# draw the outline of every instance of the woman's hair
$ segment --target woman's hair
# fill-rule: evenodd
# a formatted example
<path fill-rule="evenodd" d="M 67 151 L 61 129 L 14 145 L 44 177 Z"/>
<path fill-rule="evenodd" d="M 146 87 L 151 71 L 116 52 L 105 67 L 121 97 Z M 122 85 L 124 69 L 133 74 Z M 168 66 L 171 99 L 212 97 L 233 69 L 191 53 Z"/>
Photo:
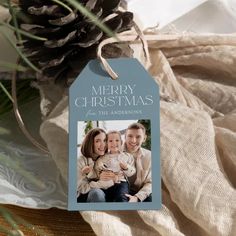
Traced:
<path fill-rule="evenodd" d="M 81 145 L 81 152 L 84 157 L 89 158 L 96 158 L 98 156 L 94 151 L 94 138 L 98 135 L 102 133 L 104 133 L 106 136 L 106 132 L 103 129 L 99 128 L 93 128 L 95 129 L 91 129 L 86 135 L 86 136 L 83 141 Z"/>

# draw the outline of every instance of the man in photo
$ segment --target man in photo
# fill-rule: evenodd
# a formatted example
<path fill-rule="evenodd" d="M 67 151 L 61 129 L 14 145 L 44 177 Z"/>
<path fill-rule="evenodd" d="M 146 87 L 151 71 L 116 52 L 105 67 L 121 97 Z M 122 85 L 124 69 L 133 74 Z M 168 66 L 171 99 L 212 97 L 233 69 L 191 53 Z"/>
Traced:
<path fill-rule="evenodd" d="M 142 124 L 138 123 L 134 123 L 129 125 L 127 129 L 125 134 L 125 138 L 124 151 L 125 151 L 133 155 L 135 162 L 136 172 L 133 176 L 129 177 L 130 189 L 130 194 L 125 194 L 129 198 L 129 202 L 152 202 L 152 190 L 151 167 L 151 151 L 143 148 L 141 146 L 145 141 L 147 136 L 146 135 L 146 129 Z"/>
<path fill-rule="evenodd" d="M 129 202 L 152 202 L 152 189 L 151 166 L 151 151 L 141 147 L 146 140 L 146 129 L 142 124 L 138 123 L 134 123 L 129 125 L 125 133 L 124 153 L 125 152 L 129 153 L 133 156 L 136 173 L 130 177 L 128 177 L 129 184 L 130 188 L 130 192 L 126 196 Z M 115 178 L 116 174 L 110 171 L 102 171 L 99 177 L 100 180 L 105 181 L 113 180 Z M 105 192 L 104 194 L 103 201 L 105 201 Z"/>

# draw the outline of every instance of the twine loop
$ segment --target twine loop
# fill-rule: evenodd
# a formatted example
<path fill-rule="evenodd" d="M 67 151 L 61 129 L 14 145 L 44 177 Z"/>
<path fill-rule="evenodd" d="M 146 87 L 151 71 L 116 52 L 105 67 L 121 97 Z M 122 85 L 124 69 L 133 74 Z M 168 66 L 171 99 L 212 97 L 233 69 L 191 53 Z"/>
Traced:
<path fill-rule="evenodd" d="M 146 63 L 148 63 L 150 62 L 150 58 L 149 53 L 147 40 L 146 40 L 144 35 L 142 31 L 138 25 L 134 21 L 134 28 L 135 32 L 132 31 L 134 30 L 128 31 L 123 32 L 119 34 L 118 34 L 116 38 L 109 38 L 102 41 L 99 45 L 97 51 L 97 57 L 100 61 L 102 64 L 104 68 L 111 78 L 111 79 L 115 80 L 118 79 L 118 74 L 115 72 L 113 70 L 107 61 L 102 55 L 102 48 L 106 45 L 111 44 L 116 42 L 119 43 L 125 42 L 130 43 L 140 43 L 140 41 L 141 41 Z"/>
<path fill-rule="evenodd" d="M 123 43 L 125 42 L 131 44 L 142 44 L 142 48 L 144 53 L 145 63 L 146 66 L 151 64 L 150 59 L 149 49 L 148 42 L 151 41 L 164 41 L 175 40 L 179 38 L 179 36 L 175 35 L 165 35 L 157 34 L 157 26 L 150 28 L 145 29 L 147 30 L 142 31 L 138 25 L 138 24 L 134 22 L 134 26 L 132 30 L 123 32 L 117 35 L 113 38 L 109 38 L 102 41 L 99 45 L 97 51 L 97 58 L 99 59 L 103 66 L 105 70 L 114 81 L 118 78 L 118 74 L 113 70 L 107 61 L 102 55 L 102 48 L 106 45 L 113 43 Z"/>

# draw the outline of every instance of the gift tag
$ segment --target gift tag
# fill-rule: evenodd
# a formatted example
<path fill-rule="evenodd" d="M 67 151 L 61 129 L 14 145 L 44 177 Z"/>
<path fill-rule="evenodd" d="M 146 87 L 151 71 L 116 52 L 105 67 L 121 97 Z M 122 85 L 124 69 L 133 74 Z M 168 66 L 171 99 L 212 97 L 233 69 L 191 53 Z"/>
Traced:
<path fill-rule="evenodd" d="M 69 92 L 69 187 L 68 210 L 126 210 L 161 209 L 160 144 L 159 90 L 157 84 L 144 68 L 136 59 L 123 58 L 121 59 L 109 59 L 108 62 L 111 67 L 118 75 L 118 79 L 112 80 L 97 59 L 90 61 L 71 86 Z"/>

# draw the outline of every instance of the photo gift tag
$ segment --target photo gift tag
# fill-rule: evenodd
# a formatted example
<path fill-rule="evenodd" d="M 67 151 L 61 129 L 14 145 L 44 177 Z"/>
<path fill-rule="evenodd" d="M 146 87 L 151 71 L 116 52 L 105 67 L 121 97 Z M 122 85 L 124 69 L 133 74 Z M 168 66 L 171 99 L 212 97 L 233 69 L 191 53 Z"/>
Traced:
<path fill-rule="evenodd" d="M 144 68 L 136 59 L 123 58 L 107 60 L 111 67 L 118 75 L 118 79 L 113 81 L 97 59 L 90 61 L 71 86 L 69 93 L 69 187 L 68 210 L 130 210 L 161 209 L 160 144 L 159 90 L 157 84 Z"/>

